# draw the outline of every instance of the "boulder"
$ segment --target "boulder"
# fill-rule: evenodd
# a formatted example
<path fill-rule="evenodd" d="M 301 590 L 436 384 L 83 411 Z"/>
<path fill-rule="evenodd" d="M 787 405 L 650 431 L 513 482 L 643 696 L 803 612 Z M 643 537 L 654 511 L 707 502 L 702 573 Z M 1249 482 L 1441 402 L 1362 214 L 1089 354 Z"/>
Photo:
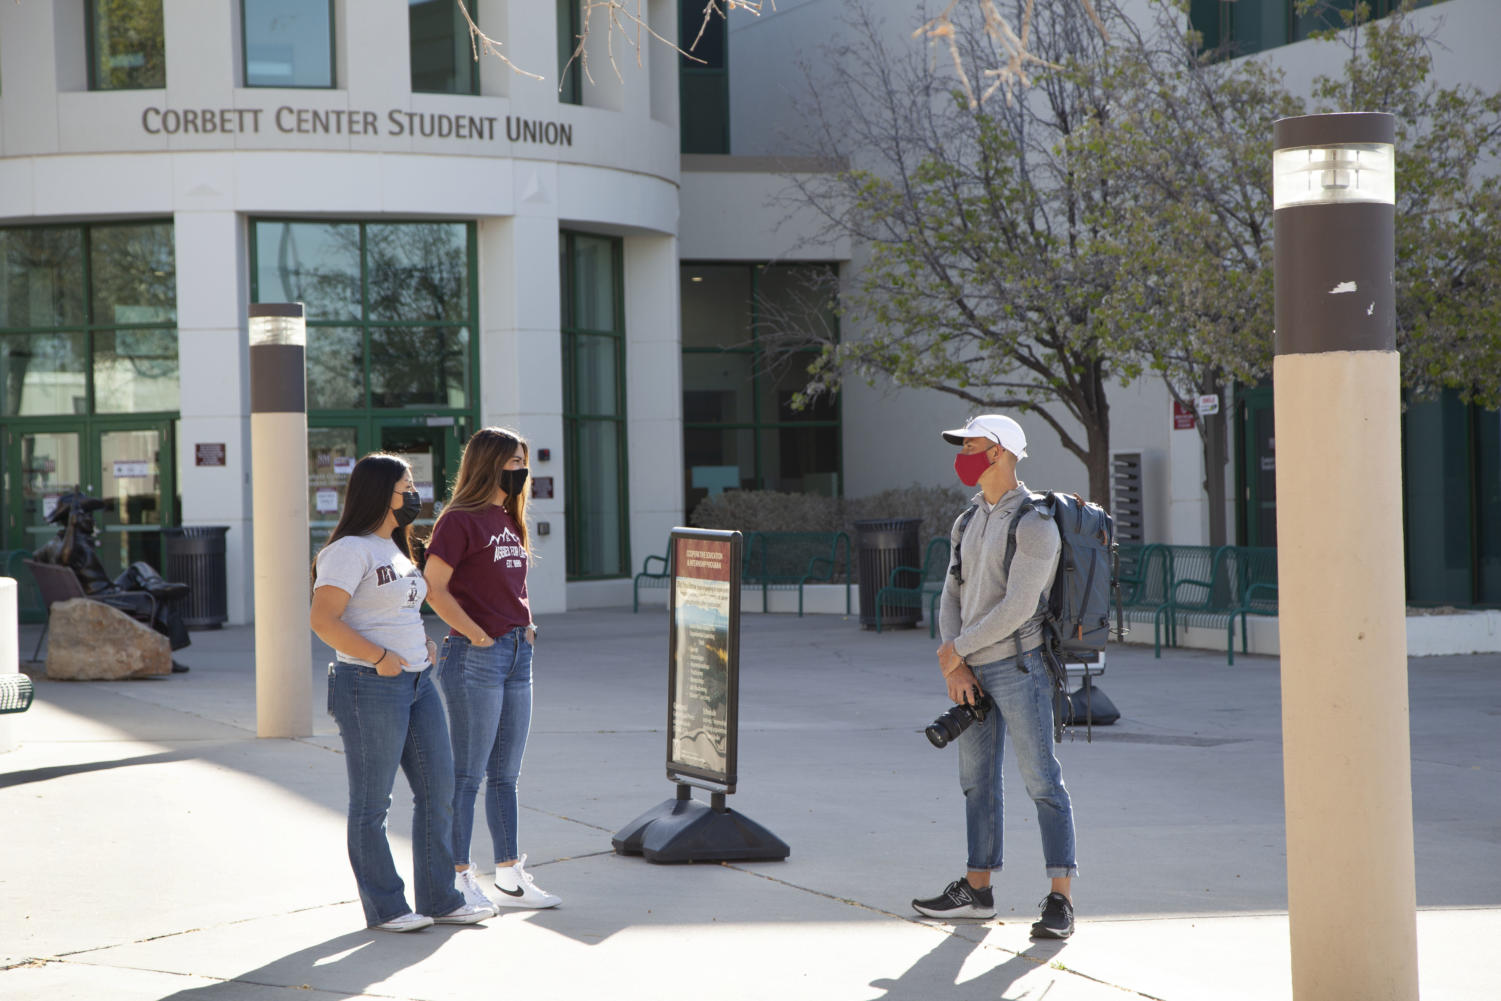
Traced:
<path fill-rule="evenodd" d="M 50 611 L 45 675 L 52 680 L 119 680 L 170 674 L 172 665 L 170 644 L 167 638 L 115 608 L 84 597 L 54 603 Z"/>

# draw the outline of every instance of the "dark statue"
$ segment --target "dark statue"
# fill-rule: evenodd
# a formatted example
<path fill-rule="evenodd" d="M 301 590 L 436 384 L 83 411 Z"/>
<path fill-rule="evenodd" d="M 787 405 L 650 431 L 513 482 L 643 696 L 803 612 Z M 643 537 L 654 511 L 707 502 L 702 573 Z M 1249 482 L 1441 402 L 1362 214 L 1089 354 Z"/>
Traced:
<path fill-rule="evenodd" d="M 114 579 L 110 579 L 98 555 L 98 542 L 93 512 L 109 507 L 108 502 L 75 491 L 60 496 L 47 521 L 59 526 L 57 535 L 32 554 L 38 562 L 68 566 L 73 571 L 88 597 L 116 607 L 168 637 L 173 652 L 191 643 L 180 605 L 191 589 L 187 584 L 166 581 L 146 562 L 133 563 Z M 174 661 L 173 671 L 187 670 Z"/>

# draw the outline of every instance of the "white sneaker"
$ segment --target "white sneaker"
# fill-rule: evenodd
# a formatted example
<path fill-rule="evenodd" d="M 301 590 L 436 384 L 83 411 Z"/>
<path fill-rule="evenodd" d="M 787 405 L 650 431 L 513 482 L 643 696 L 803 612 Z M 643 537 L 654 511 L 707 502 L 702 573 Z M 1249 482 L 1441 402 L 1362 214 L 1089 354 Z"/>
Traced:
<path fill-rule="evenodd" d="M 430 923 L 463 925 L 472 924 L 496 916 L 497 911 L 491 904 L 475 905 L 466 903 L 447 914 L 432 918 Z"/>
<path fill-rule="evenodd" d="M 434 924 L 434 919 L 414 912 L 409 912 L 375 926 L 376 930 L 399 933 L 409 932 L 426 928 Z"/>
<path fill-rule="evenodd" d="M 532 876 L 524 870 L 527 855 L 522 854 L 518 862 L 510 866 L 497 866 L 495 876 L 495 886 L 503 895 L 496 903 L 501 906 L 539 909 L 553 907 L 561 903 L 561 898 L 536 886 Z"/>
<path fill-rule="evenodd" d="M 474 866 L 471 864 L 468 868 L 455 872 L 455 887 L 463 896 L 466 904 L 473 906 L 481 906 L 490 908 L 497 913 L 494 903 L 487 897 L 476 878 Z"/>

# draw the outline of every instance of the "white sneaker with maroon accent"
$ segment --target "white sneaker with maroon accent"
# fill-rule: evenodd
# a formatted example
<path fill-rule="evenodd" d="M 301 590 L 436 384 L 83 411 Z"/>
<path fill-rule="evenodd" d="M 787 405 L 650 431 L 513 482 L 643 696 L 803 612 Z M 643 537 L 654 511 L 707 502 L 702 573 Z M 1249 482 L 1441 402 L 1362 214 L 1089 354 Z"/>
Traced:
<path fill-rule="evenodd" d="M 561 903 L 561 898 L 537 887 L 532 876 L 523 869 L 528 856 L 522 854 L 519 860 L 511 866 L 497 866 L 495 876 L 495 887 L 502 895 L 495 903 L 502 907 L 510 907 L 540 909 L 554 907 Z"/>

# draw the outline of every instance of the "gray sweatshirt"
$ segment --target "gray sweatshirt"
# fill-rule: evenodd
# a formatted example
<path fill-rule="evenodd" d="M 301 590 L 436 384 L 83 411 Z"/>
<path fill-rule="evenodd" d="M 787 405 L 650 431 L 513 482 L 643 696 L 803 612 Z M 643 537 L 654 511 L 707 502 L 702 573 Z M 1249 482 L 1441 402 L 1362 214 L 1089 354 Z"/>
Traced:
<path fill-rule="evenodd" d="M 1050 516 L 1034 509 L 1019 522 L 1009 578 L 1003 567 L 1010 520 L 1030 491 L 1019 481 L 1017 487 L 1003 495 L 993 507 L 987 504 L 982 491 L 972 498 L 978 509 L 959 540 L 960 514 L 951 530 L 951 551 L 962 558 L 963 586 L 950 574 L 945 579 L 939 622 L 942 640 L 953 641 L 956 652 L 972 665 L 985 664 L 1013 657 L 1018 653 L 1011 637 L 1019 632 L 1022 652 L 1041 646 L 1043 617 L 1039 608 L 1044 591 L 1051 585 L 1058 562 L 1060 546 L 1058 532 Z"/>

